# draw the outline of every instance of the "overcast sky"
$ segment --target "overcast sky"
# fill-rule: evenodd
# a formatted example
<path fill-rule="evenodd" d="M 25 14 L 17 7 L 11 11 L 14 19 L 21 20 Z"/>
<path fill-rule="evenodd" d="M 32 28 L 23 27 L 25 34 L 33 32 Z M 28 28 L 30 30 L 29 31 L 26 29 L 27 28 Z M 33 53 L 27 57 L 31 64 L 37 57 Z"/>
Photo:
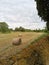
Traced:
<path fill-rule="evenodd" d="M 41 19 L 41 18 L 39 18 L 39 16 L 37 14 L 38 14 L 36 9 L 36 4 L 34 0 L 0 0 L 0 20 L 2 23 L 4 21 L 8 23 L 9 27 L 11 27 L 11 28 L 19 27 L 19 26 L 22 26 L 26 28 L 30 28 L 30 29 L 36 29 L 36 28 L 39 29 L 39 28 L 41 29 L 45 27 L 45 22 L 43 22 Z M 42 21 L 42 22 L 41 22 Z"/>

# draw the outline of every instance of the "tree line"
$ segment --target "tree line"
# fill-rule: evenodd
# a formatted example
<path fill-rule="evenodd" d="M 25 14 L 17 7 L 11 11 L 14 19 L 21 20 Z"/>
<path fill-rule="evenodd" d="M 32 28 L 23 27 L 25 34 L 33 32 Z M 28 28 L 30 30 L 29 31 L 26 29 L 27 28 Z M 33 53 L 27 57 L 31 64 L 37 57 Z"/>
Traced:
<path fill-rule="evenodd" d="M 13 30 L 12 28 L 9 28 L 8 24 L 5 22 L 0 22 L 0 32 L 4 33 L 15 32 L 47 32 L 48 31 L 47 28 L 41 30 L 39 29 L 34 30 L 23 28 L 25 27 L 19 26 L 21 27 L 17 27 Z"/>

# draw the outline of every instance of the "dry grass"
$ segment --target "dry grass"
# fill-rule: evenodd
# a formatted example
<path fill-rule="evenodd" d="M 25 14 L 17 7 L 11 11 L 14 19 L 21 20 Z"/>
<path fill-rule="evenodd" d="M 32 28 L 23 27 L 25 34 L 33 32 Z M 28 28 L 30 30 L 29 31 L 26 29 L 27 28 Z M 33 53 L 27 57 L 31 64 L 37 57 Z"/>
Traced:
<path fill-rule="evenodd" d="M 28 45 L 31 41 L 32 40 L 36 39 L 38 37 L 44 33 L 39 33 L 31 32 L 14 32 L 16 33 L 4 34 L 0 34 L 0 51 L 5 48 L 6 48 L 11 45 L 12 39 L 16 37 L 19 37 L 17 36 L 21 33 L 22 35 L 22 44 L 18 47 L 22 47 L 21 48 L 25 46 L 26 45 Z"/>
<path fill-rule="evenodd" d="M 0 59 L 2 59 L 1 62 L 4 64 L 4 62 L 2 62 L 3 59 L 4 59 L 5 63 L 7 62 L 7 63 L 9 63 L 9 65 L 10 65 L 10 63 L 13 63 L 13 61 L 16 62 L 15 58 L 16 59 L 16 56 L 15 56 L 17 52 L 21 51 L 23 49 L 29 45 L 30 45 L 31 42 L 33 41 L 44 33 L 36 33 L 36 32 L 13 32 L 9 34 L 0 34 Z M 11 42 L 12 42 L 12 39 L 16 37 L 18 37 L 19 34 L 21 33 L 22 34 L 22 44 L 18 46 L 13 46 Z M 9 61 L 7 62 L 7 60 L 6 59 L 8 59 Z M 22 60 L 19 63 L 24 61 Z M 17 57 L 21 57 L 21 56 L 17 56 Z M 24 64 L 26 61 L 24 63 L 22 63 L 22 65 Z M 5 65 L 7 65 L 6 63 Z M 7 58 L 5 59 L 5 58 Z M 13 59 L 11 60 L 11 59 Z M 9 63 L 9 62 L 11 62 Z M 12 62 L 11 61 L 12 61 Z"/>
<path fill-rule="evenodd" d="M 28 46 L 28 47 L 23 49 L 19 54 L 17 58 L 20 60 L 16 61 L 17 62 L 13 65 L 17 65 L 15 64 L 20 65 L 49 65 L 49 36 L 45 36 L 47 37 L 44 37 L 40 39 L 36 42 L 34 43 L 36 44 L 32 44 Z M 15 55 L 15 57 L 16 57 L 16 56 Z"/>

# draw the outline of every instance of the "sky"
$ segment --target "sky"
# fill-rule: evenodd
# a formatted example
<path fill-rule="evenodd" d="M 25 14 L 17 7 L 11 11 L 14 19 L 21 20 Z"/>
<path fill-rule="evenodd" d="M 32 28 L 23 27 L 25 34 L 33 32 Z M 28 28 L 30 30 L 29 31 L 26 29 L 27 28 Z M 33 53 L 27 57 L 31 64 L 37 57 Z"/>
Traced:
<path fill-rule="evenodd" d="M 8 23 L 9 27 L 9 28 L 13 28 L 14 29 L 16 27 L 20 27 L 21 26 L 25 28 L 32 29 L 41 29 L 45 28 L 46 24 L 43 20 L 40 20 L 42 19 L 38 16 L 38 12 L 36 8 L 36 2 L 33 0 L 0 0 L 0 22 L 4 22 Z"/>

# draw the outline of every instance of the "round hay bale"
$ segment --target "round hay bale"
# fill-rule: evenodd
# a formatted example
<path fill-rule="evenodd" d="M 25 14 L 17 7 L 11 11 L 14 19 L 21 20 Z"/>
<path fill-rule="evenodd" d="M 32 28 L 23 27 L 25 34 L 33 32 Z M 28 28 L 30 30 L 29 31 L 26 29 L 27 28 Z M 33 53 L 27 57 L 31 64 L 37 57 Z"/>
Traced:
<path fill-rule="evenodd" d="M 22 34 L 19 34 L 18 37 L 22 37 Z"/>
<path fill-rule="evenodd" d="M 22 41 L 21 38 L 15 38 L 12 40 L 12 44 L 15 45 L 20 45 Z"/>

